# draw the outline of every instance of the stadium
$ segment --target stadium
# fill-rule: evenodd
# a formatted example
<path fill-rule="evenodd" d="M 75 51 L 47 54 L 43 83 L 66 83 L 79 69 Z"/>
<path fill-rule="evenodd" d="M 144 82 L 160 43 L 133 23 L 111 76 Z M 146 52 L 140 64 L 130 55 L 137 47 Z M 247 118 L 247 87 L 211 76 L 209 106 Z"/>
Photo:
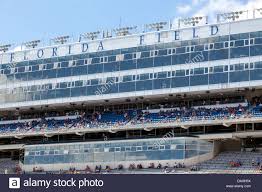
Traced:
<path fill-rule="evenodd" d="M 0 45 L 0 173 L 130 173 L 134 174 L 141 173 L 214 173 L 261 174 L 262 145 L 262 9 L 253 10 L 219 14 L 216 22 L 209 22 L 207 16 L 188 18 L 148 24 L 139 30 L 137 26 L 120 27 L 116 29 L 84 33 L 80 35 L 77 41 L 72 41 L 71 36 L 61 36 L 51 39 L 49 46 L 40 46 L 42 41 L 36 40 L 24 43 L 17 48 L 10 45 Z M 251 18 L 246 17 L 249 13 L 253 13 Z"/>

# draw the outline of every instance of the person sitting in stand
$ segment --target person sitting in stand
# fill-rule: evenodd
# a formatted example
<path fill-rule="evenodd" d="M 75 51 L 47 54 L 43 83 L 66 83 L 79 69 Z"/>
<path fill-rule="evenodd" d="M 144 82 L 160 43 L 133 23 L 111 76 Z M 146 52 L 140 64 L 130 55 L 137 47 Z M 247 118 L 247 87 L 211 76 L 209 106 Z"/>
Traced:
<path fill-rule="evenodd" d="M 162 167 L 163 166 L 159 163 L 157 167 L 157 169 L 161 169 Z"/>

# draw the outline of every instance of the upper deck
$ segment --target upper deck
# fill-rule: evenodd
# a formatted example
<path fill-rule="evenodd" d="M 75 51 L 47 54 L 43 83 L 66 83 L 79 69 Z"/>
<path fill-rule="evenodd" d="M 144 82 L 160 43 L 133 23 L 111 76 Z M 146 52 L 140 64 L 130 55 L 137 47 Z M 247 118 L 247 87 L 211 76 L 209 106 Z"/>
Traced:
<path fill-rule="evenodd" d="M 21 51 L 10 51 L 0 55 L 1 70 L 0 83 L 0 110 L 6 109 L 80 102 L 97 102 L 142 97 L 164 96 L 171 94 L 190 94 L 211 91 L 227 91 L 245 88 L 260 88 L 262 84 L 262 65 L 261 61 L 262 49 L 262 18 L 251 19 L 202 25 L 191 27 L 180 28 L 170 25 L 169 29 L 122 36 L 69 43 L 44 47 L 37 47 L 33 49 L 25 49 Z"/>

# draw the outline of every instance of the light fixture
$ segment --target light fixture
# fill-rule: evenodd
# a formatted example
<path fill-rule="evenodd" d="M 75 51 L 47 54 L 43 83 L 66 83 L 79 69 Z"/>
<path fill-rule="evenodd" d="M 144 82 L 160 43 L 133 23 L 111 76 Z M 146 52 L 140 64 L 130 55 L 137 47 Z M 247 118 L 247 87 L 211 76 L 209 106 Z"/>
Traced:
<path fill-rule="evenodd" d="M 88 32 L 80 34 L 79 38 L 79 42 L 80 41 L 84 39 L 87 39 L 92 40 L 97 39 L 97 38 L 100 33 L 100 31 L 96 31 L 94 32 Z"/>
<path fill-rule="evenodd" d="M 8 51 L 11 46 L 11 44 L 7 44 L 5 45 L 0 45 L 0 52 L 4 52 Z"/>
<path fill-rule="evenodd" d="M 164 28 L 167 24 L 167 22 L 158 22 L 156 23 L 147 24 L 146 26 L 146 29 L 148 29 L 152 31 L 158 31 L 164 29 Z"/>
<path fill-rule="evenodd" d="M 37 47 L 40 42 L 42 41 L 39 40 L 35 40 L 31 41 L 23 43 L 23 45 L 27 46 L 25 47 L 28 48 L 33 48 Z"/>
<path fill-rule="evenodd" d="M 258 14 L 262 15 L 262 8 L 257 8 L 259 9 L 254 9 L 253 12 L 253 18 L 256 18 L 256 13 L 260 13 Z"/>
<path fill-rule="evenodd" d="M 56 44 L 63 44 L 67 42 L 69 41 L 67 40 L 71 37 L 69 36 L 61 36 L 57 37 L 50 40 Z"/>
<path fill-rule="evenodd" d="M 206 16 L 197 16 L 195 17 L 191 17 L 180 19 L 178 21 L 178 27 L 180 28 L 182 24 L 186 26 L 195 26 L 205 19 L 207 25 L 208 23 L 208 17 Z"/>
<path fill-rule="evenodd" d="M 113 30 L 117 36 L 125 36 L 132 33 L 131 32 L 131 31 L 137 29 L 137 26 L 128 26 L 130 27 L 125 27 L 117 28 Z"/>
<path fill-rule="evenodd" d="M 226 21 L 234 21 L 240 19 L 240 16 L 244 14 L 245 12 L 248 13 L 248 11 L 236 11 L 232 12 L 219 14 L 217 16 L 217 22 Z"/>

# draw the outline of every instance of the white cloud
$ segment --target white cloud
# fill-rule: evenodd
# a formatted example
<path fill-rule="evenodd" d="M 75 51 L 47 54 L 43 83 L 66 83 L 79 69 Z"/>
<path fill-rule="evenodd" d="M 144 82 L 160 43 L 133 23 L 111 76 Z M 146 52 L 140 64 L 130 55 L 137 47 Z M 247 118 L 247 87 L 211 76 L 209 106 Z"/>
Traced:
<path fill-rule="evenodd" d="M 192 0 L 192 5 L 195 6 L 200 4 L 205 1 L 208 1 L 206 0 Z"/>
<path fill-rule="evenodd" d="M 189 5 L 180 5 L 176 7 L 177 9 L 177 11 L 178 13 L 183 15 L 189 13 L 192 9 L 193 8 Z"/>
<path fill-rule="evenodd" d="M 191 1 L 191 5 L 185 4 L 180 4 L 177 8 L 177 12 L 179 13 L 177 18 L 173 20 L 173 26 L 177 26 L 179 16 L 181 18 L 185 17 L 198 16 L 208 16 L 209 22 L 209 23 L 213 23 L 216 22 L 217 18 L 217 14 L 222 13 L 233 12 L 231 11 L 249 10 L 248 15 L 245 13 L 241 16 L 243 19 L 249 17 L 247 18 L 252 18 L 254 9 L 262 8 L 262 0 L 193 0 Z"/>
<path fill-rule="evenodd" d="M 237 0 L 209 0 L 202 4 L 201 8 L 194 13 L 193 16 L 197 16 L 202 15 L 200 16 L 208 15 L 210 19 L 210 20 L 214 22 L 216 18 L 216 14 L 218 13 L 222 13 L 234 11 L 239 10 L 253 10 L 253 9 L 262 7 L 262 1 L 260 0 L 250 0 L 247 2 L 245 2 Z M 249 12 L 249 16 L 251 16 L 251 14 L 253 13 Z"/>

